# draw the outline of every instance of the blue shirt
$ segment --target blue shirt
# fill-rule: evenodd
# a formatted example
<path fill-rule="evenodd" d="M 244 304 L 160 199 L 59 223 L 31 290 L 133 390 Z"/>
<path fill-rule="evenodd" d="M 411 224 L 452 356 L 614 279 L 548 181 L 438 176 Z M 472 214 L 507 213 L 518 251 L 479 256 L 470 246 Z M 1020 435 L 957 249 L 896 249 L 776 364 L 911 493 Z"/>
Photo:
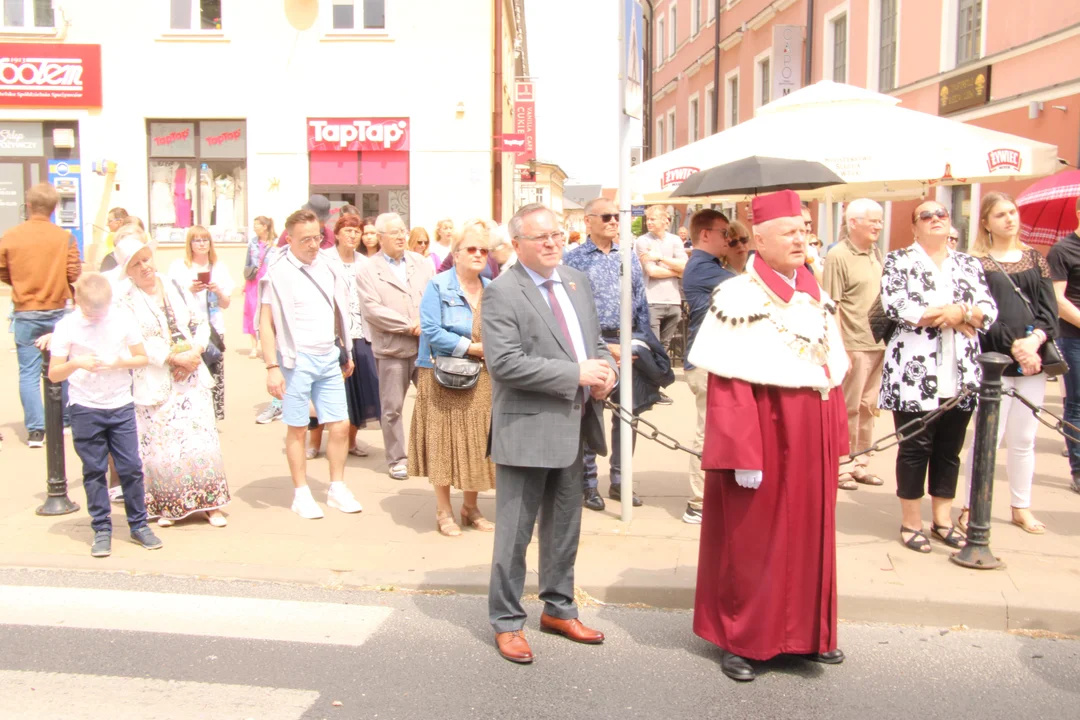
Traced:
<path fill-rule="evenodd" d="M 436 275 L 426 286 L 419 308 L 421 334 L 419 340 L 417 367 L 433 368 L 432 358 L 440 356 L 464 357 L 472 341 L 473 311 L 463 292 L 456 271 L 451 270 Z M 482 284 L 486 287 L 489 281 L 481 277 Z"/>
<path fill-rule="evenodd" d="M 407 268 L 405 254 L 403 253 L 400 259 L 395 260 L 385 253 L 383 253 L 385 259 L 396 276 L 403 284 L 407 284 Z"/>
<path fill-rule="evenodd" d="M 590 237 L 581 245 L 567 253 L 564 258 L 564 264 L 583 272 L 589 277 L 594 295 L 601 331 L 607 334 L 619 333 L 620 327 L 620 274 L 622 262 L 618 244 L 614 243 L 610 252 L 604 253 L 593 242 Z M 632 258 L 632 315 L 633 329 L 641 330 L 650 327 L 650 319 L 642 269 L 636 253 Z"/>
<path fill-rule="evenodd" d="M 703 250 L 694 249 L 683 271 L 682 286 L 689 308 L 689 335 L 686 347 L 688 355 L 710 305 L 712 293 L 719 284 L 736 276 L 721 266 L 719 258 Z M 684 360 L 684 369 L 693 369 L 693 365 Z"/>
<path fill-rule="evenodd" d="M 553 283 L 553 292 L 563 313 L 570 335 L 571 343 L 579 362 L 586 360 L 588 356 L 580 323 L 574 307 L 556 270 L 554 270 L 550 278 L 546 278 L 536 273 L 526 266 L 521 265 L 536 285 L 541 295 L 550 308 L 551 304 L 546 288 L 542 286 L 550 279 Z"/>

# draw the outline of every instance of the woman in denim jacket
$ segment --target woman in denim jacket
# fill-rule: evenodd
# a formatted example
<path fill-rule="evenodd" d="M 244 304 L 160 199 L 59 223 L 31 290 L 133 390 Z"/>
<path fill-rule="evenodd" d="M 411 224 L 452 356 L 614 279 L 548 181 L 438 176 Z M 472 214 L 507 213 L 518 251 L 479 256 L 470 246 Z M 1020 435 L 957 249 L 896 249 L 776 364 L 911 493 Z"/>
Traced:
<path fill-rule="evenodd" d="M 480 306 L 483 289 L 488 281 L 479 275 L 487 264 L 490 236 L 484 221 L 474 220 L 464 224 L 452 241 L 451 250 L 455 257 L 454 269 L 435 276 L 426 287 L 420 306 L 420 336 L 418 361 L 418 387 L 409 441 L 408 470 L 410 475 L 427 476 L 435 489 L 437 504 L 437 528 L 445 536 L 459 536 L 462 530 L 455 522 L 450 497 L 451 486 L 464 492 L 461 516 L 462 525 L 486 532 L 494 531 L 494 524 L 484 519 L 477 505 L 478 492 L 494 489 L 495 468 L 487 457 L 487 439 L 491 414 L 492 392 L 489 376 L 483 365 Z M 435 381 L 433 357 L 468 357 L 481 362 L 478 382 L 470 389 L 447 389 Z"/>

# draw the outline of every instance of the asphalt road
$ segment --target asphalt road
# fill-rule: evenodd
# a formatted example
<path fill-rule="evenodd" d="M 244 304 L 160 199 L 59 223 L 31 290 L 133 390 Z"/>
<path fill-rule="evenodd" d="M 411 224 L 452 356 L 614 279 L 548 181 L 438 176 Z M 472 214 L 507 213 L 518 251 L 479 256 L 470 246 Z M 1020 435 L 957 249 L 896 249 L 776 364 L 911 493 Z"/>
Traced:
<path fill-rule="evenodd" d="M 1076 640 L 906 626 L 842 624 L 840 638 L 849 661 L 830 668 L 787 657 L 765 664 L 757 682 L 738 686 L 719 673 L 719 650 L 692 635 L 690 613 L 613 607 L 585 608 L 582 619 L 607 633 L 607 643 L 598 647 L 580 645 L 536 631 L 540 606 L 533 600 L 527 632 L 538 660 L 530 667 L 504 662 L 495 652 L 483 598 L 447 595 L 412 595 L 284 585 L 95 573 L 14 570 L 0 572 L 0 719 L 71 720 L 198 718 L 352 719 L 611 718 L 1078 718 L 1080 645 Z"/>

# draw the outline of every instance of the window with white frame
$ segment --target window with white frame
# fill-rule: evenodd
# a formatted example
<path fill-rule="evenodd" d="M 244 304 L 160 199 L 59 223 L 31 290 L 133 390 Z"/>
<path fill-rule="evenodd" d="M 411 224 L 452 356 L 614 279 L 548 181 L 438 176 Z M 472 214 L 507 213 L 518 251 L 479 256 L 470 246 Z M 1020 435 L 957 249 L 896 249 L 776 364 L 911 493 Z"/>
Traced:
<path fill-rule="evenodd" d="M 698 95 L 693 95 L 689 101 L 689 135 L 688 142 L 693 143 L 700 139 L 700 105 Z"/>
<path fill-rule="evenodd" d="M 714 19 L 715 13 L 715 0 L 700 0 L 705 4 L 706 8 L 706 22 L 710 22 Z"/>
<path fill-rule="evenodd" d="M 977 59 L 981 57 L 982 0 L 959 0 L 958 6 L 957 45 L 957 66 Z"/>
<path fill-rule="evenodd" d="M 382 30 L 386 28 L 385 7 L 385 0 L 332 0 L 331 15 L 332 29 L 336 31 L 345 31 Z"/>
<path fill-rule="evenodd" d="M 670 40 L 668 50 L 668 57 L 674 56 L 677 48 L 677 7 L 673 4 L 670 9 L 668 22 L 670 33 Z"/>
<path fill-rule="evenodd" d="M 703 0 L 691 0 L 691 36 L 696 36 L 700 29 L 702 21 L 701 8 L 701 4 Z"/>
<path fill-rule="evenodd" d="M 656 67 L 661 67 L 666 57 L 665 48 L 665 38 L 666 40 L 665 30 L 666 26 L 664 17 L 660 15 L 657 19 L 656 48 Z"/>
<path fill-rule="evenodd" d="M 878 88 L 879 92 L 888 92 L 896 88 L 896 67 L 898 28 L 897 0 L 880 0 L 879 70 Z"/>
<path fill-rule="evenodd" d="M 768 53 L 766 56 L 758 60 L 755 66 L 756 83 L 755 100 L 755 107 L 759 107 L 769 103 L 771 99 L 772 76 L 771 75 L 771 57 Z"/>
<path fill-rule="evenodd" d="M 832 37 L 832 81 L 840 83 L 846 82 L 847 60 L 847 14 L 842 14 L 831 21 Z"/>
<path fill-rule="evenodd" d="M 704 124 L 706 136 L 710 136 L 715 133 L 716 103 L 716 95 L 714 86 L 711 85 L 706 88 L 705 95 L 705 111 L 706 115 Z"/>
<path fill-rule="evenodd" d="M 663 117 L 657 118 L 656 126 L 656 130 L 654 142 L 655 148 L 655 155 L 662 155 L 665 151 L 665 122 Z"/>
<path fill-rule="evenodd" d="M 176 31 L 222 31 L 222 0 L 170 0 L 170 29 Z"/>
<path fill-rule="evenodd" d="M 4 0 L 3 7 L 3 27 L 8 29 L 27 30 L 43 30 L 55 28 L 54 11 L 51 0 Z"/>
<path fill-rule="evenodd" d="M 725 114 L 726 127 L 731 127 L 739 124 L 739 74 L 736 72 L 727 77 L 725 99 L 728 112 Z"/>
<path fill-rule="evenodd" d="M 673 109 L 668 112 L 667 120 L 668 138 L 667 146 L 669 150 L 674 150 L 678 145 L 676 138 L 676 111 Z"/>

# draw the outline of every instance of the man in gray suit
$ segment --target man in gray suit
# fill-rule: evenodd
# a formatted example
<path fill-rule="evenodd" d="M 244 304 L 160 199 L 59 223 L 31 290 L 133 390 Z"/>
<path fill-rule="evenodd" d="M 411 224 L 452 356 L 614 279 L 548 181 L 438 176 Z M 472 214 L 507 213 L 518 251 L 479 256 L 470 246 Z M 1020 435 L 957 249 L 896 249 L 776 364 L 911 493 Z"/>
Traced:
<path fill-rule="evenodd" d="M 496 464 L 497 517 L 489 595 L 489 615 L 500 653 L 513 662 L 530 663 L 534 657 L 522 631 L 527 616 L 521 604 L 526 570 L 525 555 L 539 510 L 540 597 L 545 605 L 540 624 L 543 631 L 561 634 L 577 642 L 601 644 L 604 635 L 581 624 L 574 600 L 574 566 L 579 542 L 583 469 L 583 439 L 602 456 L 607 454 L 602 401 L 611 391 L 617 379 L 616 365 L 600 335 L 599 323 L 587 275 L 561 264 L 564 237 L 552 212 L 541 204 L 523 206 L 509 222 L 509 231 L 519 262 L 485 288 L 482 303 L 484 352 L 494 392 L 488 454 Z"/>

